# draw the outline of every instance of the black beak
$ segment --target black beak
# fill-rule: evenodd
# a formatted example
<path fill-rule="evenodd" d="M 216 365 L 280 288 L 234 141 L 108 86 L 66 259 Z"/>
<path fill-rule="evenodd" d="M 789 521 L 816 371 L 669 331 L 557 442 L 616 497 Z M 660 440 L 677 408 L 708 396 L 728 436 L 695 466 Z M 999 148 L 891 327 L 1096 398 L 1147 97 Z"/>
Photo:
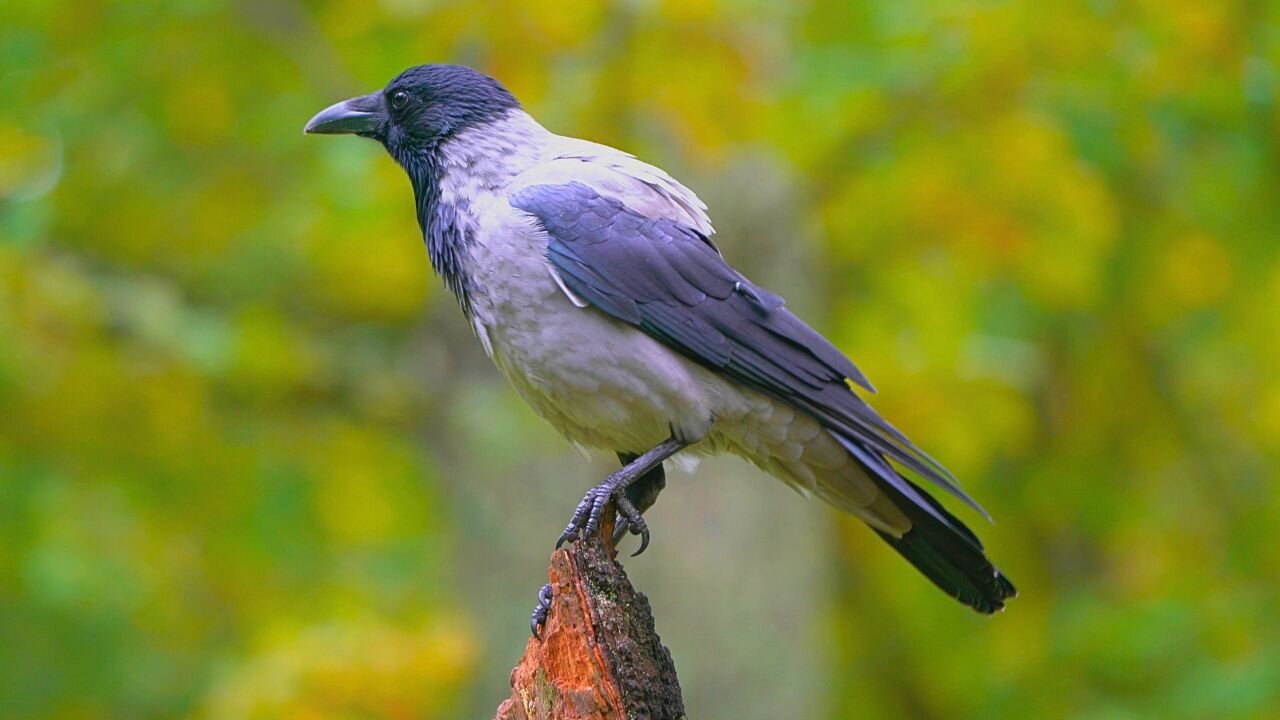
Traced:
<path fill-rule="evenodd" d="M 385 120 L 384 102 L 380 91 L 371 94 L 357 97 L 335 104 L 323 110 L 312 118 L 303 129 L 305 134 L 344 134 L 377 135 Z"/>

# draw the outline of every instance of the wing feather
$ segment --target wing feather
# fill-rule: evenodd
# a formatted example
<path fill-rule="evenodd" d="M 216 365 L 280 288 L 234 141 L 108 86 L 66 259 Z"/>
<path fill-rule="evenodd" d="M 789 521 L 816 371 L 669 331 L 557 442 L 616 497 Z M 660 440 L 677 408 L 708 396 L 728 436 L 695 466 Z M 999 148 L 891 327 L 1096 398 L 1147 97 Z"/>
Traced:
<path fill-rule="evenodd" d="M 511 205 L 536 217 L 548 233 L 548 258 L 572 293 L 611 316 L 635 326 L 692 359 L 724 373 L 754 389 L 807 412 L 835 431 L 852 454 L 878 477 L 947 526 L 952 523 L 886 463 L 885 456 L 950 492 L 986 516 L 985 512 L 958 487 L 953 476 L 884 420 L 846 384 L 849 380 L 873 392 L 864 375 L 841 352 L 786 308 L 780 297 L 750 282 L 725 262 L 704 232 L 681 221 L 687 210 L 649 216 L 632 208 L 643 203 L 613 198 L 576 179 L 553 184 L 524 184 L 511 195 Z"/>

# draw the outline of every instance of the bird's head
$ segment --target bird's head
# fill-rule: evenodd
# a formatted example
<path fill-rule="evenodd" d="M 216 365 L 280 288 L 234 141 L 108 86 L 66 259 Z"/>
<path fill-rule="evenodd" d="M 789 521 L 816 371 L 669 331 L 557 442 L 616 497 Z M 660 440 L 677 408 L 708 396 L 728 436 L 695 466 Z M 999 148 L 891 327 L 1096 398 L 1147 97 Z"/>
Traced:
<path fill-rule="evenodd" d="M 407 167 L 417 158 L 429 153 L 446 140 L 468 129 L 500 118 L 510 110 L 519 107 L 519 103 L 498 81 L 480 72 L 459 65 L 421 65 L 404 71 L 391 81 L 384 89 L 335 104 L 315 115 L 305 126 L 304 132 L 312 134 L 353 134 L 380 141 L 392 156 Z"/>

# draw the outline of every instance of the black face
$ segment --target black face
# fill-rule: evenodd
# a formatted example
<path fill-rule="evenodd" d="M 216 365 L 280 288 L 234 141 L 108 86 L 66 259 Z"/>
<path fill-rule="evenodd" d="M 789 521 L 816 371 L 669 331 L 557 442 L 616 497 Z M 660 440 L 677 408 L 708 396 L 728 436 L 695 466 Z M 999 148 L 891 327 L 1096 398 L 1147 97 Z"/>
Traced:
<path fill-rule="evenodd" d="M 442 141 L 464 130 L 499 118 L 508 110 L 520 107 L 514 97 L 493 78 L 466 67 L 454 65 L 423 65 L 406 70 L 390 82 L 384 90 L 338 103 L 317 114 L 306 126 L 305 133 L 354 134 L 378 140 L 397 158 L 419 151 L 434 149 Z"/>

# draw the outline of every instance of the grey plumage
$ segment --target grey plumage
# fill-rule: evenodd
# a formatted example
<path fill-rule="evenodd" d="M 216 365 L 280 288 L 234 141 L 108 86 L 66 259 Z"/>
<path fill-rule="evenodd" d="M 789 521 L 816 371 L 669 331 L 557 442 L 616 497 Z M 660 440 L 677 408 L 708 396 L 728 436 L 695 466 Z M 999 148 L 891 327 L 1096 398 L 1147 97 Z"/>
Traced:
<path fill-rule="evenodd" d="M 548 257 L 571 291 L 614 317 L 638 327 L 700 363 L 722 371 L 755 390 L 802 407 L 822 419 L 825 424 L 916 471 L 980 511 L 986 513 L 957 486 L 946 471 L 882 418 L 845 385 L 846 378 L 871 391 L 870 383 L 856 366 L 820 335 L 785 308 L 782 298 L 753 284 L 727 264 L 704 235 L 665 218 L 647 218 L 577 182 L 560 185 L 541 185 L 523 189 L 511 196 L 511 204 L 538 217 L 549 235 Z"/>
<path fill-rule="evenodd" d="M 711 240 L 713 229 L 698 197 L 662 171 L 611 148 L 552 134 L 537 124 L 491 78 L 463 69 L 428 66 L 403 73 L 381 93 L 351 101 L 366 118 L 356 126 L 341 105 L 325 111 L 308 127 L 368 135 L 382 142 L 410 175 L 432 263 L 458 297 L 487 352 L 525 400 L 571 440 L 634 458 L 673 435 L 689 445 L 684 454 L 735 452 L 785 481 L 861 518 L 942 589 L 982 612 L 992 612 L 1014 593 L 1013 586 L 990 564 L 973 532 L 890 464 L 894 462 L 982 511 L 957 485 L 952 475 L 877 414 L 849 384 L 873 391 L 870 383 L 848 358 L 786 308 L 781 297 L 753 283 L 728 265 Z"/>

